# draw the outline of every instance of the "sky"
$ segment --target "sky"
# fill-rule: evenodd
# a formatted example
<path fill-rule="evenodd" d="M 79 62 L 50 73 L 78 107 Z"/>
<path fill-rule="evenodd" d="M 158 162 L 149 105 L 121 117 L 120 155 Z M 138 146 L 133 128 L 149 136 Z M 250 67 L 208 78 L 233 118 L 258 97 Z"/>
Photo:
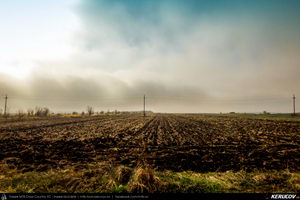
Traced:
<path fill-rule="evenodd" d="M 4 106 L 4 94 L 8 95 L 9 112 L 25 111 L 29 108 L 47 107 L 54 112 L 86 111 L 88 105 L 94 107 L 95 111 L 122 110 L 143 110 L 143 95 L 146 95 L 146 109 L 156 112 L 187 113 L 252 112 L 292 112 L 292 95 L 296 94 L 296 106 L 300 98 L 300 1 L 296 0 L 134 0 L 8 0 L 0 0 L 0 112 Z"/>

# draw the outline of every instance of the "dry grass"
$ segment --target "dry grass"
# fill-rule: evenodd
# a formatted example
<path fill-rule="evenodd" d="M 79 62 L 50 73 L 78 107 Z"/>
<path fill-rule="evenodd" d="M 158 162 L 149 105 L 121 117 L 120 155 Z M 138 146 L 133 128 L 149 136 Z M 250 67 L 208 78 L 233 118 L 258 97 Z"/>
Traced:
<path fill-rule="evenodd" d="M 129 181 L 132 175 L 132 171 L 134 171 L 130 168 L 125 166 L 120 165 L 122 166 L 118 166 L 115 170 L 115 178 L 118 183 L 124 185 L 126 185 Z"/>
<path fill-rule="evenodd" d="M 131 192 L 138 193 L 142 193 L 147 192 L 151 193 L 159 191 L 160 181 L 158 177 L 156 176 L 154 171 L 150 166 L 146 165 L 142 166 L 140 166 L 135 169 L 130 181 L 128 185 L 129 187 L 129 191 Z"/>
<path fill-rule="evenodd" d="M 113 166 L 108 163 L 97 163 L 78 169 L 71 167 L 64 169 L 51 170 L 44 172 L 33 171 L 24 173 L 16 169 L 14 166 L 6 164 L 0 164 L 0 193 L 47 193 L 51 192 L 60 193 L 68 192 L 75 193 L 111 193 L 109 192 L 122 193 L 130 192 L 133 193 L 159 193 L 163 192 L 180 193 L 205 193 L 228 192 L 274 193 L 294 193 L 300 191 L 300 172 L 278 171 L 254 172 L 249 173 L 244 171 L 234 172 L 230 171 L 224 172 L 197 173 L 190 171 L 181 172 L 163 171 L 156 171 L 147 165 L 141 165 L 134 169 L 124 166 Z"/>

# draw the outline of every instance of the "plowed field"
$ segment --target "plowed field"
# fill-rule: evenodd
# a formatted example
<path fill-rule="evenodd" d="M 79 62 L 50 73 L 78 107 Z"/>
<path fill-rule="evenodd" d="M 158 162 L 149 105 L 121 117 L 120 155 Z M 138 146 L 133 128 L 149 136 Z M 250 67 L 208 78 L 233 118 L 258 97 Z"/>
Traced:
<path fill-rule="evenodd" d="M 158 114 L 145 117 L 138 115 L 106 115 L 94 117 L 60 118 L 49 118 L 19 121 L 0 121 L 0 161 L 13 164 L 24 171 L 36 170 L 41 171 L 68 166 L 84 167 L 84 165 L 93 162 L 108 161 L 113 163 L 134 166 L 141 162 L 146 162 L 159 170 L 167 169 L 176 171 L 191 170 L 202 172 L 212 171 L 243 170 L 251 171 L 255 170 L 286 169 L 293 171 L 299 171 L 300 155 L 300 123 L 296 122 L 248 119 L 224 117 L 215 117 L 204 115 L 191 115 Z"/>

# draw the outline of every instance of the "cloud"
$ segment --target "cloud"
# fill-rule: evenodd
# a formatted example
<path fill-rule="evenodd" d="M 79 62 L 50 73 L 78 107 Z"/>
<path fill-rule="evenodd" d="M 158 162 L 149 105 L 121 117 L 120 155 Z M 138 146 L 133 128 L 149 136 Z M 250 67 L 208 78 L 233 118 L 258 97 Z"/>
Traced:
<path fill-rule="evenodd" d="M 141 110 L 143 95 L 147 94 L 147 104 L 152 106 L 148 109 L 159 111 L 166 106 L 171 105 L 175 106 L 179 103 L 193 103 L 197 100 L 205 98 L 205 94 L 200 91 L 196 93 L 193 88 L 165 85 L 161 83 L 139 80 L 135 80 L 129 84 L 120 80 L 110 77 L 106 77 L 99 80 L 95 80 L 88 78 L 85 79 L 76 77 L 65 77 L 63 81 L 55 79 L 52 77 L 46 77 L 45 75 L 35 76 L 32 75 L 30 79 L 22 83 L 16 83 L 17 79 L 11 77 L 6 79 L 0 89 L 7 92 L 9 99 L 8 103 L 10 112 L 15 112 L 21 109 L 25 111 L 29 108 L 35 108 L 36 106 L 45 107 L 49 107 L 52 111 L 59 112 L 84 111 L 88 105 L 93 106 L 97 111 L 110 109 L 111 110 Z M 191 94 L 194 99 L 191 99 Z"/>
<path fill-rule="evenodd" d="M 182 1 L 168 0 L 158 1 L 116 0 L 108 1 L 90 0 L 81 2 L 74 11 L 80 20 L 80 30 L 74 34 L 73 43 L 74 52 L 68 59 L 58 59 L 33 61 L 35 65 L 34 72 L 22 84 L 12 78 L 2 79 L 3 86 L 11 94 L 19 97 L 13 107 L 30 107 L 38 105 L 48 106 L 56 111 L 84 110 L 88 104 L 100 110 L 114 109 L 125 110 L 140 110 L 142 106 L 142 97 L 146 93 L 148 109 L 163 112 L 225 112 L 229 111 L 254 112 L 265 110 L 276 112 L 290 112 L 290 97 L 293 93 L 300 94 L 300 79 L 298 79 L 300 59 L 297 54 L 300 50 L 299 31 L 297 24 L 297 3 L 286 4 L 276 1 L 259 3 L 250 1 L 244 5 L 236 1 Z"/>

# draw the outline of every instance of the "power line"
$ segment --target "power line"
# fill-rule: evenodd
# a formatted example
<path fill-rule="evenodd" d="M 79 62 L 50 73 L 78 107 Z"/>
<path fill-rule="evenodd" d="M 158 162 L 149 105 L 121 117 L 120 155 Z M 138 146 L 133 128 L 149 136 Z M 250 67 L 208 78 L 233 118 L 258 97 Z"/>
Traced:
<path fill-rule="evenodd" d="M 290 101 L 290 97 L 286 96 L 247 96 L 238 96 L 228 97 L 220 98 L 222 97 L 204 96 L 202 97 L 195 94 L 188 95 L 180 95 L 156 94 L 147 93 L 147 103 L 157 106 L 159 104 L 163 105 L 175 103 L 181 103 L 182 106 L 189 105 L 192 103 L 196 105 L 196 103 L 202 104 L 215 105 L 215 104 L 222 105 L 233 104 L 237 106 L 245 106 L 249 105 L 260 106 L 265 106 L 272 103 L 272 104 L 279 103 L 285 106 L 288 106 Z M 104 107 L 114 107 L 118 108 L 125 107 L 123 108 L 132 107 L 138 108 L 138 106 L 141 102 L 141 96 L 132 94 L 130 95 L 113 95 L 106 97 L 102 95 L 92 95 L 87 97 L 76 99 L 74 95 L 65 95 L 61 96 L 57 95 L 51 96 L 50 99 L 48 95 L 44 96 L 32 96 L 26 95 L 22 97 L 21 95 L 10 95 L 10 107 L 15 107 L 21 105 L 27 105 L 34 104 L 38 104 L 42 103 L 48 105 L 50 102 L 52 106 L 63 105 L 66 103 L 70 104 L 79 105 L 86 104 L 95 103 L 99 101 L 99 99 L 103 100 L 101 104 Z M 8 101 L 8 97 L 6 93 L 0 98 L 4 97 L 5 101 L 4 115 L 8 115 L 8 109 L 7 105 Z M 143 98 L 143 115 L 146 116 L 146 96 L 144 93 Z M 293 94 L 293 114 L 296 114 L 295 103 L 296 98 Z M 99 106 L 99 103 L 96 104 Z"/>
<path fill-rule="evenodd" d="M 287 97 L 254 97 L 250 98 L 238 97 L 234 98 L 208 97 L 204 97 L 193 95 L 150 95 L 147 99 L 154 100 L 188 100 L 191 98 L 195 100 L 193 101 L 208 102 L 233 102 L 231 103 L 245 102 L 245 103 L 249 102 L 267 101 L 265 102 L 274 101 L 285 101 L 289 98 Z M 136 96 L 112 97 L 93 96 L 81 98 L 74 99 L 75 96 L 50 96 L 52 97 L 44 96 L 45 97 L 39 96 L 41 97 L 33 96 L 23 96 L 25 97 L 19 96 L 13 96 L 9 96 L 11 100 L 34 101 L 41 101 L 50 102 L 48 101 L 57 102 L 61 102 L 65 101 L 72 102 L 95 101 L 97 101 L 100 99 L 105 100 L 109 100 L 109 102 L 117 102 L 127 100 L 137 100 L 141 97 Z M 194 98 L 197 97 L 196 99 Z"/>

